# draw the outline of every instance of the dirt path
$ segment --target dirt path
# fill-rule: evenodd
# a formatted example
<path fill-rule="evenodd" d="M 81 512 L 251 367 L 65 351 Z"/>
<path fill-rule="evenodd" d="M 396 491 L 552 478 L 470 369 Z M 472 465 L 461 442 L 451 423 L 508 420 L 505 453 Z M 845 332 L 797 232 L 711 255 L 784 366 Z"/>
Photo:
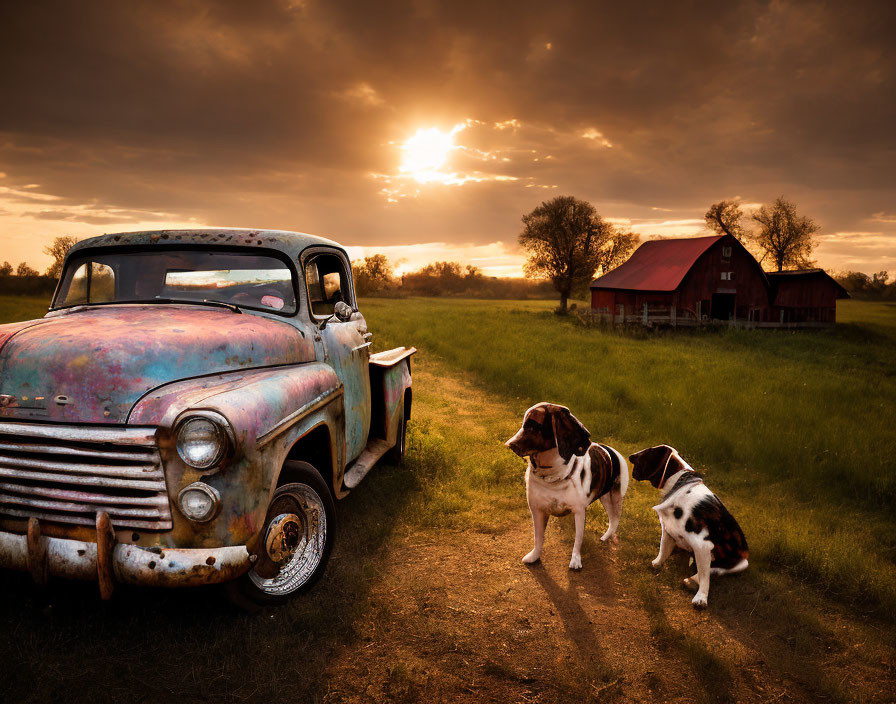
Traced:
<path fill-rule="evenodd" d="M 249 614 L 233 611 L 213 589 L 170 591 L 120 587 L 110 602 L 99 601 L 95 585 L 55 581 L 42 593 L 22 574 L 0 574 L 0 701 L 45 702 L 359 702 L 746 702 L 893 701 L 896 652 L 893 629 L 778 573 L 757 553 L 745 575 L 713 581 L 708 611 L 695 612 L 679 582 L 689 573 L 683 555 L 675 554 L 659 575 L 648 568 L 659 538 L 651 489 L 633 484 L 626 499 L 617 547 L 598 543 L 606 519 L 598 506 L 589 511 L 581 573 L 567 569 L 573 533 L 570 519 L 550 520 L 542 563 L 529 567 L 520 563 L 532 541 L 520 460 L 499 444 L 515 429 L 525 403 L 488 394 L 431 358 L 415 362 L 414 418 L 405 467 L 379 466 L 340 506 L 340 532 L 328 573 L 312 592 L 277 610 Z"/>
<path fill-rule="evenodd" d="M 590 512 L 582 572 L 567 569 L 572 533 L 570 521 L 551 520 L 543 562 L 527 568 L 519 559 L 530 549 L 531 535 L 521 482 L 514 497 L 523 507 L 493 511 L 500 519 L 477 529 L 476 518 L 487 506 L 461 508 L 471 524 L 468 530 L 411 527 L 395 536 L 377 562 L 369 608 L 355 628 L 360 638 L 335 652 L 327 667 L 328 701 L 486 701 L 509 702 L 600 701 L 670 702 L 880 701 L 893 700 L 895 663 L 892 633 L 848 615 L 778 576 L 758 572 L 715 583 L 708 612 L 695 612 L 679 579 L 689 573 L 684 554 L 677 553 L 659 576 L 646 565 L 656 546 L 655 516 L 641 515 L 649 497 L 629 500 L 618 547 L 599 544 L 596 523 L 605 520 L 598 510 Z M 460 436 L 471 445 L 465 456 L 479 466 L 495 450 L 495 426 L 512 421 L 513 405 L 489 396 L 430 360 L 417 366 L 417 387 L 433 389 L 414 410 L 429 432 L 445 438 Z M 463 498 L 472 502 L 506 504 L 508 497 L 473 492 Z"/>

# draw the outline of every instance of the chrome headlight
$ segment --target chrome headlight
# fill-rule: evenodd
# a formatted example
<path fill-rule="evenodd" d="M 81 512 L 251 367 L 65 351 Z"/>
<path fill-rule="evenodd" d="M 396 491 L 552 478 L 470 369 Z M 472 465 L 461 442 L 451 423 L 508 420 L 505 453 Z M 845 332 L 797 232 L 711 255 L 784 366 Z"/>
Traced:
<path fill-rule="evenodd" d="M 176 434 L 176 448 L 181 459 L 191 467 L 202 470 L 209 469 L 218 463 L 223 457 L 228 446 L 228 430 L 225 419 L 217 414 L 192 415 L 187 417 L 178 424 Z"/>
<path fill-rule="evenodd" d="M 218 512 L 220 505 L 220 496 L 214 488 L 201 482 L 195 482 L 183 488 L 179 493 L 178 501 L 181 512 L 189 519 L 198 522 L 206 522 L 212 519 Z"/>

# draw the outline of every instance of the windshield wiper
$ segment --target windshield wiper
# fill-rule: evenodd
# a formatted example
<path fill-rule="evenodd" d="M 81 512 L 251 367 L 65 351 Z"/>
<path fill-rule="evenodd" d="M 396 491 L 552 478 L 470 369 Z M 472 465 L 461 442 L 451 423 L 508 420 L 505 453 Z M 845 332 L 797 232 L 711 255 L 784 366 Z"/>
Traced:
<path fill-rule="evenodd" d="M 115 301 L 115 303 L 140 304 L 157 304 L 155 303 L 168 304 L 208 305 L 226 308 L 238 314 L 242 314 L 242 311 L 236 304 L 206 299 L 179 299 L 156 297 L 156 298 L 140 300 L 129 300 Z"/>
<path fill-rule="evenodd" d="M 200 302 L 205 304 L 218 306 L 228 308 L 234 312 L 238 314 L 242 313 L 241 309 L 235 304 L 212 300 L 204 299 Z"/>

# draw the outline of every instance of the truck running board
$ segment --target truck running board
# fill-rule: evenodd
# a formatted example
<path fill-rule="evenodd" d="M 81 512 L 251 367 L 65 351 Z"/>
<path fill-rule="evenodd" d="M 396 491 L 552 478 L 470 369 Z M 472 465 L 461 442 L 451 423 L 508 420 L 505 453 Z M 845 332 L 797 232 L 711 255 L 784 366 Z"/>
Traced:
<path fill-rule="evenodd" d="M 350 489 L 355 488 L 359 484 L 374 465 L 392 446 L 385 439 L 374 439 L 368 442 L 365 448 L 345 473 L 343 481 L 345 486 Z"/>

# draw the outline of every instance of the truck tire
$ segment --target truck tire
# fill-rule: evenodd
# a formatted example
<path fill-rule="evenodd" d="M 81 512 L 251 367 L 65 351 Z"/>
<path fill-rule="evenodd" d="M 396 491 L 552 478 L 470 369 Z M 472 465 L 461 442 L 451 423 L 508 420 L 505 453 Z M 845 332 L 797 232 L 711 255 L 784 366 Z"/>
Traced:
<path fill-rule="evenodd" d="M 228 595 L 233 603 L 244 608 L 281 605 L 295 595 L 309 591 L 324 572 L 335 540 L 336 530 L 336 514 L 334 500 L 327 485 L 318 471 L 306 462 L 291 461 L 286 463 L 292 482 L 277 488 L 271 499 L 262 531 L 258 557 L 249 572 L 228 585 Z M 268 547 L 268 538 L 275 531 L 280 538 L 285 534 L 276 531 L 285 521 L 290 529 L 288 544 L 293 553 L 279 562 L 272 561 Z"/>
<path fill-rule="evenodd" d="M 396 444 L 385 454 L 385 461 L 389 464 L 399 466 L 403 464 L 406 446 L 407 422 L 403 406 L 399 418 L 399 425 L 397 431 L 397 439 Z"/>

